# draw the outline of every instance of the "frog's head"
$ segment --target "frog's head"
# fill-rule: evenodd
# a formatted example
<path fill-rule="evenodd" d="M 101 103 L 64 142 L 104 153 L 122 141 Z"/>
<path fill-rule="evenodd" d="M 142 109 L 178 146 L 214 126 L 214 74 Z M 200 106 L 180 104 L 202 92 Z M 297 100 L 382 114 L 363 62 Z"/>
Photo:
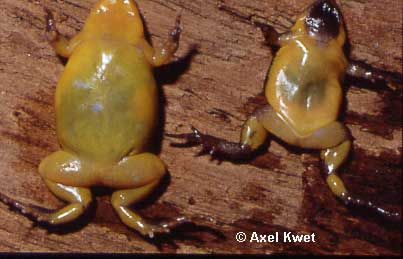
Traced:
<path fill-rule="evenodd" d="M 133 0 L 100 0 L 96 6 L 92 10 L 90 15 L 87 20 L 82 33 L 88 34 L 88 37 L 107 37 L 127 41 L 133 43 L 144 37 L 144 32 L 142 20 L 136 4 Z"/>
<path fill-rule="evenodd" d="M 338 42 L 343 45 L 345 41 L 345 35 L 343 19 L 341 13 L 338 8 L 336 2 L 333 0 L 318 0 L 308 7 L 304 20 L 306 33 L 310 36 L 318 39 L 322 41 L 336 40 Z"/>

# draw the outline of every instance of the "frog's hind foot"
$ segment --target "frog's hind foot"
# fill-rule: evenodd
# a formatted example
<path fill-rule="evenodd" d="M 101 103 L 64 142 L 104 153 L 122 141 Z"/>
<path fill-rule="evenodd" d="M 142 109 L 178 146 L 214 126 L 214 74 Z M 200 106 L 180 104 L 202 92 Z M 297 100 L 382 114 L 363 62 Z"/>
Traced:
<path fill-rule="evenodd" d="M 192 133 L 182 134 L 165 134 L 167 137 L 180 139 L 184 139 L 186 141 L 181 143 L 175 142 L 171 142 L 171 146 L 178 147 L 188 147 L 200 145 L 202 149 L 195 155 L 198 156 L 208 154 L 214 159 L 221 160 L 221 159 L 236 160 L 241 160 L 246 158 L 250 156 L 253 152 L 252 148 L 249 145 L 232 142 L 206 134 L 202 134 L 199 130 L 192 126 L 191 127 Z"/>
<path fill-rule="evenodd" d="M 368 209 L 375 212 L 378 215 L 388 220 L 395 222 L 400 222 L 401 218 L 401 217 L 400 213 L 396 212 L 392 212 L 378 206 L 374 204 L 370 201 L 356 197 L 352 195 L 347 192 L 348 193 L 343 193 L 340 198 L 344 203 L 347 206 L 354 206 Z"/>
<path fill-rule="evenodd" d="M 18 201 L 4 194 L 0 193 L 0 201 L 8 206 L 11 210 L 16 211 L 17 211 L 24 216 L 28 218 L 35 223 L 40 224 L 47 225 L 51 225 L 50 220 L 51 215 L 57 211 L 58 210 L 54 210 L 47 208 L 43 207 Z"/>
<path fill-rule="evenodd" d="M 398 222 L 402 219 L 400 213 L 396 212 L 392 212 L 380 207 L 376 205 L 372 202 L 368 200 L 362 199 L 350 193 L 345 187 L 343 182 L 340 177 L 334 173 L 327 175 L 327 182 L 331 189 L 334 194 L 348 207 L 354 207 L 367 209 L 372 212 L 391 222 Z"/>
<path fill-rule="evenodd" d="M 186 217 L 182 216 L 174 218 L 164 221 L 162 221 L 158 223 L 153 223 L 145 221 L 143 222 L 144 226 L 144 234 L 145 234 L 150 238 L 154 238 L 155 234 L 157 234 L 170 233 L 172 229 L 173 229 L 182 224 L 192 222 L 191 220 Z"/>
<path fill-rule="evenodd" d="M 197 226 L 198 222 L 202 222 L 204 226 L 211 229 L 210 225 L 213 225 L 217 223 L 215 219 L 213 217 L 205 215 L 197 214 L 189 217 L 185 216 L 180 216 L 163 221 L 156 223 L 152 223 L 145 221 L 142 222 L 145 224 L 146 229 L 148 229 L 148 236 L 149 238 L 153 238 L 157 233 L 171 233 L 171 229 L 172 230 L 182 225 L 187 223 L 190 224 Z"/>
<path fill-rule="evenodd" d="M 193 132 L 193 133 L 173 134 L 169 133 L 165 133 L 165 136 L 172 138 L 180 139 L 184 139 L 186 141 L 181 143 L 179 142 L 171 142 L 170 145 L 176 147 L 189 147 L 196 146 L 201 144 L 200 139 L 201 134 L 200 133 L 195 127 L 192 126 L 190 127 Z"/>
<path fill-rule="evenodd" d="M 176 227 L 186 222 L 192 222 L 187 218 L 182 216 L 158 223 L 152 223 L 145 219 L 141 216 L 135 211 L 130 208 L 130 205 L 134 204 L 149 195 L 155 188 L 159 183 L 161 179 L 158 179 L 145 185 L 137 188 L 121 190 L 118 190 L 113 193 L 111 200 L 112 205 L 123 223 L 132 229 L 138 231 L 144 236 L 148 236 L 149 238 L 153 238 L 156 233 L 169 233 L 171 229 Z"/>
<path fill-rule="evenodd" d="M 46 226 L 58 225 L 70 222 L 74 220 L 83 214 L 85 210 L 91 202 L 91 194 L 89 190 L 85 188 L 71 187 L 58 184 L 45 180 L 46 183 L 52 192 L 53 192 L 63 199 L 73 202 L 60 209 L 51 209 L 19 201 L 0 193 L 0 201 L 7 205 L 12 209 L 17 211 L 34 222 Z"/>

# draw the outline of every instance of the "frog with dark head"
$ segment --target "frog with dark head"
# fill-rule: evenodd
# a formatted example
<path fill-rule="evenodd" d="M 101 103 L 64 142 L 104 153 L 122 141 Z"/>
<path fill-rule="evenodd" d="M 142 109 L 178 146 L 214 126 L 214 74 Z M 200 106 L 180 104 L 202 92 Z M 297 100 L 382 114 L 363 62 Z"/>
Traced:
<path fill-rule="evenodd" d="M 353 196 L 346 188 L 337 174 L 340 167 L 347 159 L 352 145 L 352 138 L 348 129 L 344 124 L 338 121 L 343 96 L 342 85 L 346 72 L 353 75 L 357 70 L 357 65 L 349 64 L 343 49 L 346 41 L 346 34 L 341 13 L 334 0 L 320 0 L 315 2 L 304 11 L 297 19 L 291 30 L 281 35 L 268 25 L 257 24 L 262 28 L 266 43 L 279 48 L 271 65 L 265 87 L 265 94 L 268 104 L 256 110 L 244 124 L 239 142 L 232 142 L 204 134 L 192 127 L 193 133 L 185 134 L 167 134 L 171 137 L 186 139 L 185 143 L 171 143 L 175 146 L 181 146 L 202 145 L 201 153 L 209 153 L 213 158 L 231 160 L 244 160 L 252 157 L 265 142 L 269 134 L 273 135 L 291 145 L 305 149 L 320 150 L 320 155 L 325 165 L 326 181 L 332 192 L 346 204 L 353 204 L 367 207 L 388 218 L 396 219 L 400 218 L 400 214 L 390 212 L 378 207 L 372 203 Z M 371 74 L 373 79 L 382 78 L 377 75 Z"/>

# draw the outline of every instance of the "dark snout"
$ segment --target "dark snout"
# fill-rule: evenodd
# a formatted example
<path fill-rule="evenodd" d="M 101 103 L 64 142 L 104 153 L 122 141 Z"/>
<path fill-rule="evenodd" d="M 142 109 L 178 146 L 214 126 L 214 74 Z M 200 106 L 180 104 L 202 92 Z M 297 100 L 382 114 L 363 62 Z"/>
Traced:
<path fill-rule="evenodd" d="M 342 19 L 340 12 L 335 1 L 333 0 L 318 0 L 311 5 L 308 9 L 308 13 L 306 17 L 306 26 L 308 33 L 312 35 L 316 35 L 325 38 L 334 38 L 338 36 Z"/>

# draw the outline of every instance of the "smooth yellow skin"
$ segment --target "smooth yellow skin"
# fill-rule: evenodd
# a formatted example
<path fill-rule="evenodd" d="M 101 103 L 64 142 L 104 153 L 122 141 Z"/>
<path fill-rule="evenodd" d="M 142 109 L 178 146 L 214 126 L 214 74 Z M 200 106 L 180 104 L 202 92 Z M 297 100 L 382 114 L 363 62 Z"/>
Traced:
<path fill-rule="evenodd" d="M 344 77 L 348 64 L 342 49 L 344 44 L 345 39 L 344 28 L 337 38 L 325 43 L 318 43 L 317 39 L 306 33 L 305 26 L 305 16 L 301 16 L 291 30 L 291 35 L 287 41 L 283 42 L 283 46 L 279 50 L 270 69 L 267 82 L 265 89 L 266 97 L 269 103 L 284 121 L 294 130 L 295 134 L 301 137 L 309 135 L 316 130 L 332 122 L 337 120 L 342 98 L 342 90 L 340 84 Z"/>
<path fill-rule="evenodd" d="M 155 231 L 169 231 L 162 227 L 149 224 L 133 211 L 128 206 L 146 197 L 158 184 L 166 172 L 164 164 L 155 154 L 145 152 L 145 146 L 149 141 L 158 117 L 158 95 L 155 81 L 152 72 L 152 68 L 166 63 L 177 49 L 177 42 L 170 40 L 160 49 L 153 49 L 144 38 L 143 26 L 139 12 L 134 2 L 127 0 L 102 0 L 94 7 L 82 31 L 69 41 L 53 31 L 51 43 L 57 53 L 69 59 L 64 71 L 57 86 L 55 99 L 57 135 L 63 149 L 46 157 L 39 166 L 39 172 L 49 188 L 55 195 L 69 203 L 66 207 L 52 214 L 45 220 L 52 224 L 60 224 L 74 220 L 84 212 L 91 200 L 90 186 L 100 185 L 118 189 L 112 196 L 111 202 L 123 222 L 130 227 L 152 237 Z"/>
<path fill-rule="evenodd" d="M 248 145 L 253 149 L 257 149 L 266 139 L 268 135 L 267 131 L 262 124 L 258 119 L 256 116 L 251 116 L 245 123 L 242 130 L 241 137 L 241 144 L 244 145 Z"/>
<path fill-rule="evenodd" d="M 347 191 L 342 180 L 336 175 L 336 169 L 340 167 L 344 163 L 351 148 L 351 141 L 347 140 L 338 146 L 334 148 L 325 150 L 321 152 L 321 158 L 324 160 L 328 170 L 329 175 L 327 176 L 326 180 L 329 186 L 332 191 L 336 196 L 341 197 L 347 193 Z"/>
<path fill-rule="evenodd" d="M 307 13 L 305 12 L 298 19 L 290 31 L 282 35 L 272 43 L 280 46 L 269 71 L 265 91 L 268 105 L 256 111 L 244 125 L 241 137 L 240 144 L 248 145 L 254 150 L 263 144 L 269 132 L 289 144 L 303 148 L 322 150 L 321 156 L 328 169 L 327 183 L 332 191 L 336 196 L 341 197 L 348 193 L 342 181 L 336 174 L 338 168 L 345 162 L 351 147 L 350 135 L 346 127 L 341 123 L 337 121 L 342 99 L 342 92 L 341 83 L 348 65 L 343 49 L 345 41 L 345 30 L 341 22 L 338 36 L 325 42 L 313 35 L 308 33 L 305 27 L 305 20 Z"/>

